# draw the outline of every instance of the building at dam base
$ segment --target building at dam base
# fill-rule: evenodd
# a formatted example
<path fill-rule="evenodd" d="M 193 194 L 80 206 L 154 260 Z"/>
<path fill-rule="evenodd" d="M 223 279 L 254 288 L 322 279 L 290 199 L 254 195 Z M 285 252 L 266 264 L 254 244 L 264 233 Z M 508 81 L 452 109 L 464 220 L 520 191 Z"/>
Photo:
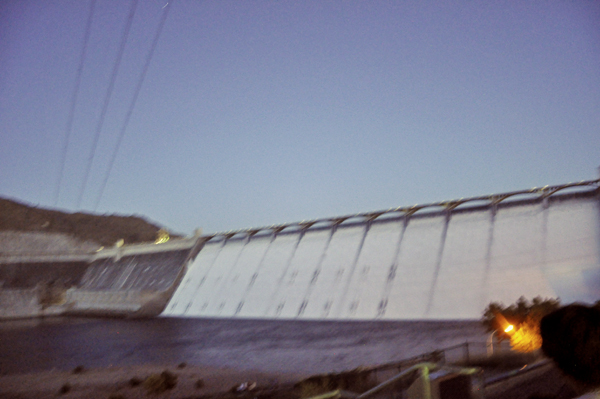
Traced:
<path fill-rule="evenodd" d="M 600 299 L 600 180 L 374 212 L 172 240 L 164 244 L 128 245 L 80 255 L 63 255 L 0 257 L 0 318 L 29 317 L 65 314 L 145 317 L 161 315 L 168 317 L 348 320 L 412 320 L 479 319 L 489 302 L 513 303 L 520 297 L 560 298 L 562 303 L 581 302 L 593 303 Z"/>
<path fill-rule="evenodd" d="M 191 317 L 314 319 L 478 319 L 490 301 L 512 303 L 522 296 L 530 299 L 536 296 L 558 298 L 563 302 L 594 302 L 600 299 L 600 218 L 597 180 L 592 190 L 575 193 L 549 195 L 543 192 L 532 199 L 508 201 L 490 201 L 482 205 L 456 207 L 456 203 L 446 203 L 444 209 L 384 217 L 330 218 L 328 223 L 304 223 L 290 229 L 249 230 L 242 234 L 218 235 L 207 241 L 189 268 L 163 313 L 164 316 Z"/>
<path fill-rule="evenodd" d="M 23 255 L 0 258 L 0 319 L 64 315 L 113 316 L 145 317 L 158 315 L 167 303 L 186 269 L 196 243 L 197 239 L 188 239 L 160 245 L 133 245 L 105 250 L 89 254 L 80 254 L 23 256 Z"/>

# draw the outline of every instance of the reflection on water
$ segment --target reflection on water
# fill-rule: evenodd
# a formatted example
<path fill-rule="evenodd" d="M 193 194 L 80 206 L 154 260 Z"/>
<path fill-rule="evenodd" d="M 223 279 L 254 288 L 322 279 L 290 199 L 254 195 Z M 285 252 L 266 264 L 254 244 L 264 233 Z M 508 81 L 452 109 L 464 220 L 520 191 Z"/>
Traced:
<path fill-rule="evenodd" d="M 80 364 L 89 368 L 134 365 L 144 363 L 173 365 L 184 361 L 191 364 L 286 372 L 325 372 L 399 360 L 425 352 L 469 341 L 485 341 L 485 333 L 476 321 L 416 322 L 399 322 L 379 321 L 357 322 L 257 320 L 169 318 L 137 319 L 49 318 L 0 322 L 0 373 L 11 374 L 54 369 L 69 370 Z"/>

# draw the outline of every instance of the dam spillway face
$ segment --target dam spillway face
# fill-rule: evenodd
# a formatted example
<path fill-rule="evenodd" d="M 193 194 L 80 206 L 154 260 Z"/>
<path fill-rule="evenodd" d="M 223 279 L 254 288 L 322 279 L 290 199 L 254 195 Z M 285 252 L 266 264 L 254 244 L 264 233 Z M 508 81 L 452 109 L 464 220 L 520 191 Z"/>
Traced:
<path fill-rule="evenodd" d="M 347 223 L 313 224 L 290 231 L 274 229 L 239 235 L 219 235 L 207 241 L 191 264 L 163 313 L 166 317 L 193 317 L 311 319 L 478 319 L 489 302 L 513 303 L 521 296 L 531 299 L 536 296 L 560 298 L 563 303 L 578 301 L 595 302 L 600 298 L 600 220 L 597 190 L 579 195 L 558 195 L 538 199 L 498 203 Z"/>

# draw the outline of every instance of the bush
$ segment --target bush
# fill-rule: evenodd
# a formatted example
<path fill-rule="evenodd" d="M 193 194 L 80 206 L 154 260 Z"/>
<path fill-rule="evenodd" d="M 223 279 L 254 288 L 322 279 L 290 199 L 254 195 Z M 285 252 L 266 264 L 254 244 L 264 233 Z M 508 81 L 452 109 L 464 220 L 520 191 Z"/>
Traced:
<path fill-rule="evenodd" d="M 149 393 L 162 393 L 175 387 L 177 383 L 177 376 L 167 370 L 166 370 L 159 374 L 153 374 L 147 378 L 144 382 L 144 386 Z"/>
<path fill-rule="evenodd" d="M 141 385 L 144 381 L 138 377 L 132 377 L 129 381 L 129 385 L 133 387 L 135 387 Z"/>
<path fill-rule="evenodd" d="M 529 352 L 540 348 L 542 343 L 541 337 L 539 329 L 541 319 L 546 315 L 556 310 L 560 307 L 560 302 L 558 298 L 554 299 L 550 298 L 544 299 L 538 296 L 533 299 L 531 303 L 525 297 L 520 297 L 515 304 L 505 307 L 502 303 L 494 302 L 490 303 L 485 310 L 481 322 L 489 333 L 495 331 L 499 341 L 510 339 L 513 349 L 520 352 Z M 504 331 L 508 324 L 514 325 L 513 330 L 508 333 Z"/>
<path fill-rule="evenodd" d="M 77 365 L 72 371 L 73 374 L 80 374 L 84 372 L 85 371 L 84 366 L 80 365 Z"/>
<path fill-rule="evenodd" d="M 361 369 L 356 369 L 340 373 L 332 373 L 312 376 L 296 383 L 295 387 L 300 393 L 300 397 L 304 398 L 339 389 L 355 392 L 364 392 L 376 385 L 374 373 L 367 369 Z"/>
<path fill-rule="evenodd" d="M 59 390 L 59 394 L 65 394 L 72 390 L 72 386 L 68 383 L 64 383 Z"/>

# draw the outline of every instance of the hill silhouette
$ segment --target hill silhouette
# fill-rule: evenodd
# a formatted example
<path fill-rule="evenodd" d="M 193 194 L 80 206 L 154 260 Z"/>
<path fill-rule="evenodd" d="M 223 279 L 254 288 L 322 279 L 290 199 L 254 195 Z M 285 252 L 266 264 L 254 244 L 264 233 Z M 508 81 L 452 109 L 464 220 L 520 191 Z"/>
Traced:
<path fill-rule="evenodd" d="M 27 205 L 10 199 L 0 198 L 0 232 L 12 231 L 21 232 L 52 233 L 61 233 L 69 235 L 79 240 L 95 242 L 105 246 L 114 245 L 118 240 L 123 239 L 128 244 L 147 242 L 151 242 L 155 240 L 161 227 L 151 223 L 139 216 L 99 215 L 84 213 L 69 213 L 56 210 L 45 209 Z M 171 238 L 180 236 L 171 234 Z"/>

